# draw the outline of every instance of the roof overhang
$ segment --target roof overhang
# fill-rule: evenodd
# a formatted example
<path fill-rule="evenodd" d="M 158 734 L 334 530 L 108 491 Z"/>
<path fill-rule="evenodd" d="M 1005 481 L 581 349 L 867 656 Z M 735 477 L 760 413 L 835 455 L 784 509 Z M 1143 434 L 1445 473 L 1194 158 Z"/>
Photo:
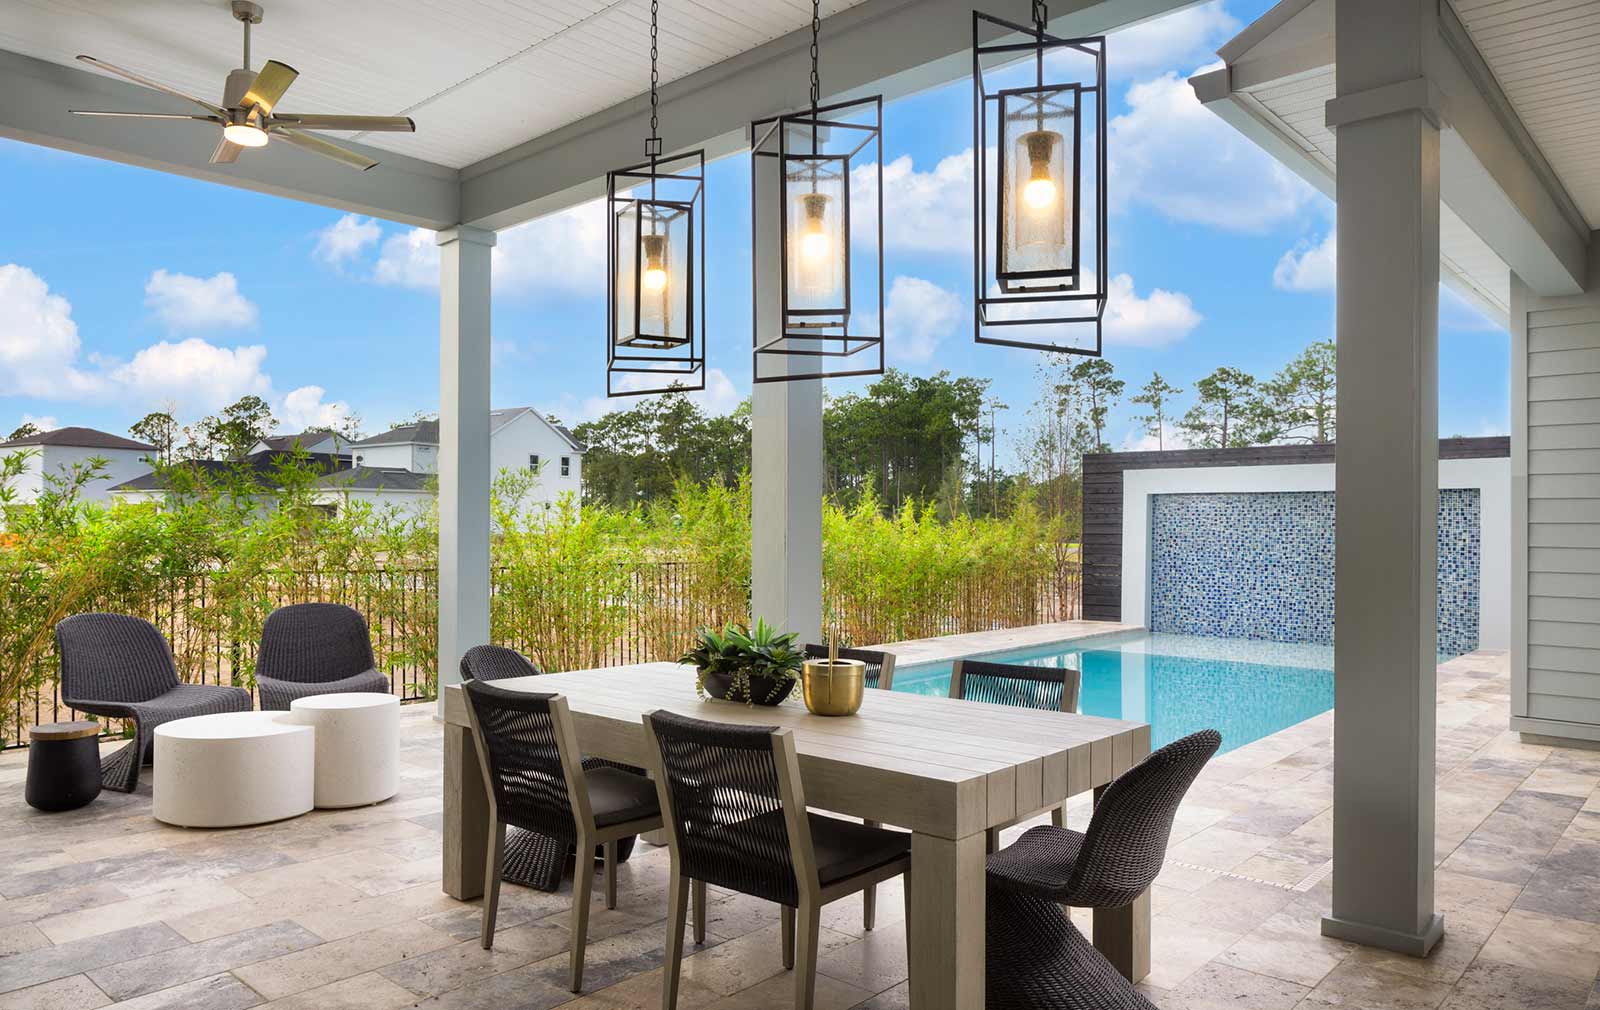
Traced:
<path fill-rule="evenodd" d="M 394 153 L 340 140 L 381 162 L 365 174 L 291 150 L 264 148 L 228 167 L 207 164 L 215 138 L 203 130 L 151 130 L 129 121 L 78 118 L 66 111 L 73 107 L 185 112 L 171 99 L 80 67 L 0 50 L 0 136 L 434 229 L 462 223 L 499 230 L 601 196 L 605 171 L 636 160 L 648 129 L 648 97 L 645 93 L 529 140 L 508 141 L 506 149 L 458 169 Z M 879 93 L 893 99 L 970 75 L 971 0 L 863 0 L 829 16 L 824 24 L 823 82 L 830 98 Z M 668 138 L 678 151 L 704 148 L 711 158 L 747 149 L 750 121 L 795 108 L 809 74 L 810 30 L 798 29 L 669 82 L 661 88 L 663 120 L 670 123 Z M 1050 30 L 1067 36 L 1101 34 L 1191 5 L 1198 0 L 1072 0 L 1057 5 Z M 155 38 L 144 41 L 188 57 L 199 46 L 181 38 Z M 61 15 L 61 45 L 72 44 L 70 19 Z"/>
<path fill-rule="evenodd" d="M 1430 43 L 1428 88 L 1436 96 L 1441 128 L 1441 277 L 1453 289 L 1504 323 L 1509 313 L 1509 270 L 1542 294 L 1574 294 L 1586 283 L 1589 230 L 1582 215 L 1516 115 L 1447 3 L 1440 3 L 1439 29 Z M 1334 0 L 1284 0 L 1218 51 L 1225 66 L 1190 80 L 1201 103 L 1332 199 L 1335 193 L 1337 149 L 1326 106 L 1335 98 Z"/>

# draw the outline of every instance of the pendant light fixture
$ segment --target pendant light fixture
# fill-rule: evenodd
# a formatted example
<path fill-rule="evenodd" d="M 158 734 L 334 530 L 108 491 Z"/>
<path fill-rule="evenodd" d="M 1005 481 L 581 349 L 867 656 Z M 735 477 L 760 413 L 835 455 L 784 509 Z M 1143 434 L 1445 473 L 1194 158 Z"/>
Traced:
<path fill-rule="evenodd" d="M 883 320 L 882 97 L 878 96 L 824 106 L 820 104 L 821 87 L 819 70 L 820 0 L 813 0 L 810 100 L 807 110 L 752 122 L 753 278 L 753 381 L 762 382 L 883 374 Z"/>
<path fill-rule="evenodd" d="M 705 376 L 704 217 L 705 158 L 702 150 L 663 158 L 659 129 L 658 0 L 652 0 L 650 15 L 650 135 L 645 144 L 646 162 L 607 173 L 608 301 L 607 396 L 617 396 L 703 389 Z"/>
<path fill-rule="evenodd" d="M 1107 278 L 1105 38 L 1059 39 L 1047 33 L 1048 7 L 1035 0 L 1031 28 L 978 12 L 973 13 L 975 167 L 974 268 L 975 338 L 977 342 L 1095 356 L 1101 355 Z"/>

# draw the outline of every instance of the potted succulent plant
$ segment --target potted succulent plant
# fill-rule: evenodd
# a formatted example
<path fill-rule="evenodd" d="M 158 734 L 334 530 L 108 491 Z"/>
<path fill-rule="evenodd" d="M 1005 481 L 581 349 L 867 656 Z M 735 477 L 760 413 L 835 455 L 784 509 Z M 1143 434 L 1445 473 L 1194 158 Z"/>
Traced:
<path fill-rule="evenodd" d="M 706 697 L 770 706 L 779 704 L 790 694 L 798 680 L 804 657 L 796 645 L 797 634 L 780 632 L 759 617 L 752 628 L 732 622 L 722 629 L 703 628 L 698 631 L 695 645 L 680 658 L 680 662 L 695 665 L 697 672 L 696 693 Z"/>

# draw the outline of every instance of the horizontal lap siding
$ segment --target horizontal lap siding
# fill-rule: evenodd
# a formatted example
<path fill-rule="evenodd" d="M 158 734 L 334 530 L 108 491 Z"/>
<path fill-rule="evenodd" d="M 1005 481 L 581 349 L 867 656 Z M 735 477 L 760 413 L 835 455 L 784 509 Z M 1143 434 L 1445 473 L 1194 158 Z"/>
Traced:
<path fill-rule="evenodd" d="M 1332 444 L 1263 446 L 1234 449 L 1203 449 L 1162 452 L 1129 452 L 1086 455 L 1083 460 L 1083 613 L 1087 620 L 1121 621 L 1123 500 L 1123 475 L 1126 470 L 1334 463 L 1335 448 Z M 1502 437 L 1441 439 L 1439 454 L 1441 459 L 1505 458 L 1510 453 L 1509 439 Z M 1600 499 L 1600 478 L 1596 478 L 1595 498 Z M 1592 419 L 1600 432 L 1600 413 Z M 1567 423 L 1589 423 L 1579 415 L 1579 419 Z M 1585 441 L 1576 447 L 1590 448 Z"/>
<path fill-rule="evenodd" d="M 1528 590 L 1526 630 L 1527 652 L 1527 715 L 1534 718 L 1600 724 L 1600 306 L 1530 311 L 1527 316 L 1527 540 Z"/>

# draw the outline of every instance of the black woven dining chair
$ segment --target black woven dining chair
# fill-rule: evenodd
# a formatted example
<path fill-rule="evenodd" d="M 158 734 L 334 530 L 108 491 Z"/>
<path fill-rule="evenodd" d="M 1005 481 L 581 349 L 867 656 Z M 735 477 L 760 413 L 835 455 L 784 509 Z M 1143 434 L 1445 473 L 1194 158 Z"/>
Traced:
<path fill-rule="evenodd" d="M 565 861 L 572 853 L 561 851 L 546 837 L 513 826 L 508 828 L 504 854 L 502 880 L 546 891 L 555 891 L 559 886 Z M 491 681 L 539 675 L 542 671 L 525 656 L 516 650 L 502 646 L 487 644 L 472 647 L 461 657 L 460 670 L 463 680 Z M 645 774 L 640 768 L 587 755 L 583 760 L 585 770 L 601 767 L 612 767 L 639 775 Z M 630 835 L 617 840 L 617 863 L 627 862 L 635 848 L 636 836 Z M 603 860 L 603 855 L 597 851 L 596 858 Z"/>
<path fill-rule="evenodd" d="M 599 844 L 604 854 L 604 895 L 607 909 L 616 908 L 616 840 L 663 827 L 655 787 L 647 778 L 610 767 L 583 769 L 569 706 L 563 696 L 509 690 L 473 679 L 462 684 L 483 775 L 490 785 L 489 835 L 480 941 L 484 949 L 492 948 L 508 826 L 521 828 L 557 846 L 563 863 L 569 847 L 586 854 Z M 589 861 L 581 858 L 574 863 L 571 939 L 570 989 L 581 992 L 593 873 Z"/>
<path fill-rule="evenodd" d="M 861 661 L 865 667 L 865 687 L 891 691 L 896 660 L 895 654 L 886 651 L 848 648 L 837 649 L 838 658 Z M 863 926 L 869 931 L 875 928 L 876 886 L 870 886 L 863 893 Z M 829 655 L 829 646 L 825 644 L 807 643 L 805 647 L 805 656 L 810 659 L 826 659 Z M 865 819 L 864 824 L 873 827 L 882 827 L 880 822 Z"/>
<path fill-rule="evenodd" d="M 989 887 L 986 900 L 986 937 L 985 1004 L 988 1010 L 1158 1010 L 1093 945 L 1071 922 L 1064 908 L 1047 900 Z"/>
<path fill-rule="evenodd" d="M 1077 710 L 1081 686 L 1081 672 L 1073 669 L 957 659 L 953 664 L 950 692 L 952 698 L 1052 711 L 1073 712 Z M 1028 811 L 1014 820 L 987 830 L 987 851 L 998 850 L 1001 830 L 1034 816 L 1034 811 Z M 1065 803 L 1051 808 L 1052 825 L 1065 827 Z"/>
<path fill-rule="evenodd" d="M 390 694 L 391 688 L 388 676 L 376 669 L 368 625 L 359 612 L 347 606 L 330 603 L 304 603 L 277 608 L 265 620 L 256 663 L 256 682 L 263 710 L 289 710 L 294 699 L 336 693 L 359 692 Z"/>
<path fill-rule="evenodd" d="M 1081 833 L 1064 828 L 1041 825 L 1026 831 L 1015 843 L 988 857 L 987 874 L 990 891 L 1005 890 L 1075 907 L 1112 908 L 1128 906 L 1146 891 L 1161 870 L 1176 813 L 1191 784 L 1222 744 L 1221 734 L 1208 728 L 1161 747 L 1100 791 L 1088 828 Z"/>
<path fill-rule="evenodd" d="M 250 711 L 253 706 L 249 691 L 237 687 L 183 684 L 166 639 L 151 622 L 122 614 L 88 613 L 67 617 L 56 625 L 55 634 L 60 660 L 60 685 L 63 703 L 76 710 L 99 716 L 133 721 L 135 739 L 102 762 L 103 787 L 127 793 L 137 788 L 141 766 L 153 758 L 154 731 L 160 724 L 180 718 L 217 713 Z"/>
<path fill-rule="evenodd" d="M 676 1010 L 690 882 L 715 885 L 781 905 L 784 967 L 796 969 L 794 1008 L 813 1010 L 822 906 L 904 873 L 910 894 L 910 835 L 807 812 L 792 731 L 770 727 L 720 724 L 658 711 L 643 716 L 670 850 L 670 888 L 663 1010 Z M 704 914 L 696 915 L 696 942 L 703 942 Z"/>
<path fill-rule="evenodd" d="M 891 691 L 896 661 L 895 654 L 878 650 L 841 648 L 836 651 L 839 658 L 861 661 L 865 666 L 865 687 Z M 825 644 L 807 643 L 804 648 L 807 659 L 826 659 L 829 655 L 829 647 Z"/>

